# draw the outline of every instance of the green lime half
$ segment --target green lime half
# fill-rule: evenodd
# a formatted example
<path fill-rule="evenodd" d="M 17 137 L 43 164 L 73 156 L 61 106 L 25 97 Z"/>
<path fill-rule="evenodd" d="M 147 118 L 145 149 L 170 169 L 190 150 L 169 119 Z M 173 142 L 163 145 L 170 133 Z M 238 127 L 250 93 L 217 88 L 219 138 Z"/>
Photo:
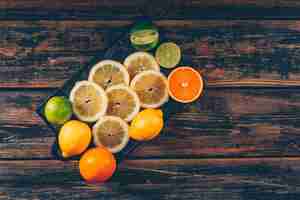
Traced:
<path fill-rule="evenodd" d="M 51 123 L 55 124 L 59 124 L 59 125 L 63 124 L 71 118 L 72 114 L 72 107 L 71 103 L 67 98 L 60 96 L 54 96 L 56 97 L 52 97 L 47 103 L 44 109 L 44 112 L 47 120 Z"/>
<path fill-rule="evenodd" d="M 155 48 L 158 43 L 159 39 L 159 33 L 156 27 L 154 26 L 150 23 L 139 23 L 132 28 L 130 34 L 130 40 L 133 47 L 139 50 L 150 50 L 154 48 Z"/>
<path fill-rule="evenodd" d="M 156 59 L 160 66 L 167 68 L 172 68 L 174 67 L 180 62 L 181 58 L 181 52 L 180 47 L 176 44 L 172 42 L 167 42 L 162 44 L 161 44 L 156 51 L 155 56 Z"/>

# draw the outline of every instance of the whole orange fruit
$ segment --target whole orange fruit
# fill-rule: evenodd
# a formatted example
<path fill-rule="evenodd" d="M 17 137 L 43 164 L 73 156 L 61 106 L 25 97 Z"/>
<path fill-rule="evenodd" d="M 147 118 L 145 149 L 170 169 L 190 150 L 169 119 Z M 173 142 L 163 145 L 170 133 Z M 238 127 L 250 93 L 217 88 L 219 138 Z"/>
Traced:
<path fill-rule="evenodd" d="M 85 152 L 81 158 L 79 162 L 79 167 L 81 176 L 88 182 L 104 182 L 108 180 L 114 173 L 116 169 L 116 161 L 113 154 L 105 148 L 103 147 L 95 147 L 97 148 L 92 148 Z"/>

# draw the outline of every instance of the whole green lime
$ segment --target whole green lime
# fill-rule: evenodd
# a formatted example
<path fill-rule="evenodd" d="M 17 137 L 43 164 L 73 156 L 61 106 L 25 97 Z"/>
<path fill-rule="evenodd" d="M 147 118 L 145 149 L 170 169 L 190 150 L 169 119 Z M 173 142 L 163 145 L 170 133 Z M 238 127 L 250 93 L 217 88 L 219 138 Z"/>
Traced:
<path fill-rule="evenodd" d="M 60 125 L 63 124 L 71 118 L 72 114 L 72 105 L 70 101 L 65 97 L 61 96 L 56 96 L 49 99 L 44 109 L 44 112 L 47 120 L 51 123 Z"/>

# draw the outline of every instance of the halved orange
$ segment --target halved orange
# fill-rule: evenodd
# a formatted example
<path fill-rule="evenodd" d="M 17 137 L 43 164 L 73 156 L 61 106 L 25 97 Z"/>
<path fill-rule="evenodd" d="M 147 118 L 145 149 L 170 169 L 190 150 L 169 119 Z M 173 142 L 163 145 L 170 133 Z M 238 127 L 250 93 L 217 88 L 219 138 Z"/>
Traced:
<path fill-rule="evenodd" d="M 195 101 L 200 95 L 202 93 L 203 89 L 203 80 L 199 72 L 198 72 L 194 69 L 192 67 L 182 66 L 184 67 L 179 67 L 175 69 L 169 74 L 168 79 L 169 91 L 169 95 L 175 100 L 182 103 L 187 103 Z"/>

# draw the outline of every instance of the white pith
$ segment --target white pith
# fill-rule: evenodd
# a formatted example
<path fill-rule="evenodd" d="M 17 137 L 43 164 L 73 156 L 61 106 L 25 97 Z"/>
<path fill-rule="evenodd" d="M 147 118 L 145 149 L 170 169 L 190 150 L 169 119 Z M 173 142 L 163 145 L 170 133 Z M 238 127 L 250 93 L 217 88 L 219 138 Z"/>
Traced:
<path fill-rule="evenodd" d="M 75 115 L 81 120 L 87 122 L 93 122 L 98 120 L 101 116 L 105 115 L 108 105 L 108 99 L 105 92 L 101 87 L 94 83 L 89 81 L 79 81 L 81 82 L 77 82 L 70 92 L 70 98 L 69 98 L 72 104 L 73 110 Z M 85 117 L 80 115 L 73 105 L 74 105 L 75 93 L 81 86 L 86 86 L 84 85 L 89 85 L 94 87 L 99 93 L 102 99 L 101 104 L 102 102 L 102 109 L 93 116 L 89 117 Z"/>

